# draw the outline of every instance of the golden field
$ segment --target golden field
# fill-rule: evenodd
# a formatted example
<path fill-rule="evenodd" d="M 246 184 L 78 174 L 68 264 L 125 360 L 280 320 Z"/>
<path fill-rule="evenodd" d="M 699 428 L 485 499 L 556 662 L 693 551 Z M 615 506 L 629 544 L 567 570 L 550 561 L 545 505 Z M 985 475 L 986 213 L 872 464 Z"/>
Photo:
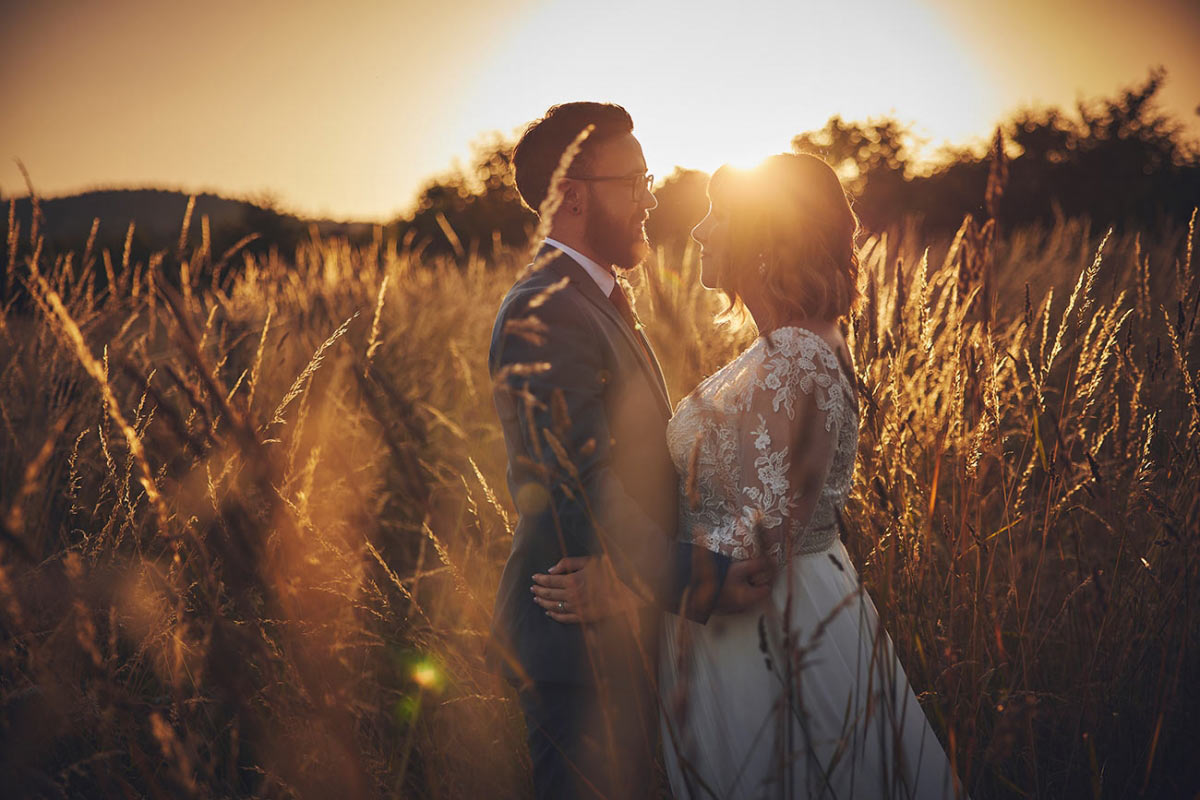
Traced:
<path fill-rule="evenodd" d="M 530 253 L 500 248 L 493 257 L 428 258 L 381 235 L 367 248 L 314 237 L 294 253 L 255 257 L 188 246 L 189 213 L 178 246 L 139 263 L 114 252 L 43 255 L 34 230 L 9 235 L 0 334 L 0 685 L 6 779 L 31 796 L 440 798 L 521 796 L 529 792 L 523 725 L 509 689 L 482 663 L 495 586 L 509 546 L 514 513 L 504 485 L 504 447 L 492 407 L 485 353 L 495 310 Z M 844 536 L 925 709 L 973 797 L 1192 797 L 1200 787 L 1200 538 L 1200 382 L 1195 214 L 1189 229 L 1105 234 L 1080 221 L 994 234 L 969 223 L 953 241 L 924 241 L 912 231 L 862 241 L 864 303 L 848 331 L 862 390 L 862 440 Z M 713 324 L 722 302 L 699 287 L 695 254 L 659 251 L 641 271 L 638 304 L 676 400 L 753 339 L 754 331 Z"/>

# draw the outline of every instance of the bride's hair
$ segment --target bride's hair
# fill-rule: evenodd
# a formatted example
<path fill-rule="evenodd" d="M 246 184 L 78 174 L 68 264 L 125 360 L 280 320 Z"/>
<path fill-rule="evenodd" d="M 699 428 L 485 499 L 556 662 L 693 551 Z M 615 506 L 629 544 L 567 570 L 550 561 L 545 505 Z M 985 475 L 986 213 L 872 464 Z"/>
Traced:
<path fill-rule="evenodd" d="M 821 158 L 808 154 L 781 154 L 770 157 L 750 171 L 723 165 L 711 178 L 707 192 L 713 205 L 729 214 L 729 250 L 720 283 L 731 304 L 726 314 L 740 311 L 742 290 L 751 282 L 759 284 L 778 321 L 791 319 L 840 320 L 851 312 L 859 300 L 858 282 L 859 262 L 855 242 L 860 226 L 837 175 Z"/>

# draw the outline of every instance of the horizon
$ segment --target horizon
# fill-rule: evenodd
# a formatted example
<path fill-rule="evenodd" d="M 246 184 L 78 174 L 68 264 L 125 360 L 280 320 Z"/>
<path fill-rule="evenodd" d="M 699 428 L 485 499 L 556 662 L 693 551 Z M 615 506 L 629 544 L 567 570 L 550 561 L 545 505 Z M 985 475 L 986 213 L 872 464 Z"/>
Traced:
<path fill-rule="evenodd" d="M 0 133 L 0 154 L 23 161 L 38 195 L 48 200 L 92 191 L 154 189 L 263 203 L 305 219 L 385 224 L 411 211 L 423 186 L 470 164 L 475 145 L 500 136 L 508 140 L 553 103 L 582 98 L 617 101 L 630 110 L 651 170 L 662 180 L 678 166 L 710 173 L 722 162 L 748 162 L 790 148 L 791 136 L 820 128 L 834 114 L 851 121 L 891 116 L 926 141 L 914 155 L 926 163 L 944 146 L 982 148 L 998 124 L 1025 107 L 1057 107 L 1071 113 L 1077 100 L 1108 98 L 1142 81 L 1159 64 L 1168 71 L 1158 106 L 1181 123 L 1189 140 L 1200 141 L 1200 65 L 1188 55 L 1200 49 L 1200 9 L 1179 0 L 1156 0 L 1130 15 L 1117 3 L 1061 0 L 1049 6 L 1018 0 L 1005 11 L 961 8 L 948 0 L 908 0 L 897 6 L 859 0 L 852 10 L 751 1 L 735 10 L 693 9 L 672 1 L 641 7 L 623 1 L 604 19 L 580 24 L 585 6 L 573 0 L 523 0 L 503 14 L 481 0 L 470 0 L 457 13 L 358 0 L 351 13 L 331 18 L 329 9 L 281 11 L 279 3 L 240 8 L 229 0 L 209 3 L 210 13 L 192 19 L 142 0 L 79 8 L 62 18 L 65 0 L 15 7 L 0 48 L 0 101 L 27 125 Z M 547 72 L 532 54 L 565 30 L 576 48 Z M 0 194 L 23 197 L 25 182 L 12 161 L 0 174 Z M 872 21 L 844 39 L 827 34 L 860 17 Z M 1054 32 L 1067 19 L 1074 39 L 1060 42 Z M 604 51 L 604 59 L 573 57 L 574 52 Z M 342 22 L 344 36 L 328 35 L 331 20 Z M 83 137 L 76 130 L 89 119 L 98 120 Z M 426 112 L 414 121 L 404 110 Z"/>

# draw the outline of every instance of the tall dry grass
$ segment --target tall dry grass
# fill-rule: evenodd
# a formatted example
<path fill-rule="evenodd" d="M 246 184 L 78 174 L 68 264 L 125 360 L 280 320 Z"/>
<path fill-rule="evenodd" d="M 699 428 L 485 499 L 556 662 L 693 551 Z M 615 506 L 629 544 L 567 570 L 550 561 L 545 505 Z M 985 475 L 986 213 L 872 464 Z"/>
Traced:
<path fill-rule="evenodd" d="M 4 784 L 32 796 L 509 797 L 529 792 L 524 730 L 510 693 L 482 661 L 494 587 L 510 543 L 514 511 L 504 492 L 504 446 L 492 408 L 484 352 L 495 309 L 527 254 L 430 262 L 382 238 L 361 250 L 316 238 L 285 259 L 174 248 L 139 264 L 109 252 L 47 258 L 36 232 L 10 231 L 0 341 L 0 642 Z M 968 225 L 954 242 L 924 243 L 913 233 L 863 243 L 865 305 L 850 330 L 863 399 L 861 454 L 844 534 L 931 720 L 975 797 L 1190 796 L 1200 785 L 1197 523 L 1200 437 L 1195 319 L 1200 291 L 1189 230 L 1162 233 L 1151 242 L 1066 221 L 1048 230 L 1017 231 L 997 240 Z M 692 252 L 657 257 L 642 277 L 640 307 L 676 398 L 752 340 L 753 331 L 714 326 L 717 301 L 699 288 Z"/>

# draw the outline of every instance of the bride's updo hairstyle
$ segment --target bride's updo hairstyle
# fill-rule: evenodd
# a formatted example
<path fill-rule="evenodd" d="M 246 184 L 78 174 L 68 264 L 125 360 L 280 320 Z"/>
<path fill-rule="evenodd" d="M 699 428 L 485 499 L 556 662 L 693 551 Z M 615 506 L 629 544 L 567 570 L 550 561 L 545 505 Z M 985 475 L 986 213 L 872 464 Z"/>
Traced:
<path fill-rule="evenodd" d="M 748 285 L 758 284 L 778 323 L 788 320 L 839 320 L 848 315 L 857 303 L 859 261 L 854 242 L 860 228 L 836 173 L 820 158 L 807 154 L 781 154 L 770 157 L 749 171 L 723 165 L 711 178 L 707 192 L 714 207 L 728 214 L 729 251 L 720 276 L 720 285 L 731 303 L 727 313 L 741 311 L 741 295 Z"/>

